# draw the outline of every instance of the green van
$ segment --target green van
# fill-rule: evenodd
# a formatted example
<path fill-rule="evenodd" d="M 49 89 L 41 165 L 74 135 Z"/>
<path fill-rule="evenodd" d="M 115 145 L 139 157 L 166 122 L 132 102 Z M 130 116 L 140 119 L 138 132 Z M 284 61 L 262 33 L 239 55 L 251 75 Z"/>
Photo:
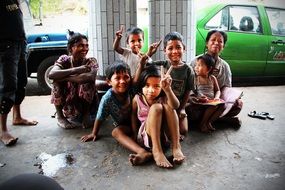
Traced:
<path fill-rule="evenodd" d="M 277 79 L 281 82 L 285 82 L 285 9 L 260 5 L 221 4 L 204 8 L 197 13 L 196 54 L 199 55 L 205 51 L 205 39 L 209 30 L 214 29 L 222 30 L 226 32 L 228 36 L 228 41 L 221 55 L 221 57 L 229 63 L 233 74 L 233 82 L 238 82 L 245 81 L 252 82 L 267 79 Z"/>

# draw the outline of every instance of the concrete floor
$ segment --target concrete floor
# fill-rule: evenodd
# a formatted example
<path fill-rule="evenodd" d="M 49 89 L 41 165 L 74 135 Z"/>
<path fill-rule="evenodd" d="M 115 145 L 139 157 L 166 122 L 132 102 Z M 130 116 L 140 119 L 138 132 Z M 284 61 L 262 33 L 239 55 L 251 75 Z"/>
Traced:
<path fill-rule="evenodd" d="M 0 167 L 0 183 L 13 176 L 23 173 L 37 173 L 41 171 L 37 165 L 40 154 L 45 153 L 55 156 L 63 153 L 72 155 L 74 159 L 73 163 L 57 170 L 57 172 L 51 175 L 61 186 L 68 190 L 115 189 L 211 189 L 276 190 L 285 189 L 285 103 L 284 98 L 285 86 L 273 86 L 269 87 L 239 87 L 244 93 L 244 107 L 240 115 L 242 126 L 238 131 L 229 126 L 217 126 L 218 130 L 211 134 L 203 134 L 195 130 L 190 131 L 188 136 L 182 143 L 184 153 L 187 157 L 186 161 L 181 165 L 169 170 L 158 168 L 152 161 L 142 166 L 131 166 L 127 159 L 130 152 L 121 147 L 110 135 L 111 129 L 109 120 L 100 130 L 101 137 L 97 142 L 80 143 L 80 137 L 84 134 L 89 133 L 92 129 L 85 129 L 63 130 L 56 125 L 56 119 L 50 117 L 54 114 L 54 109 L 49 100 L 49 96 L 27 96 L 22 105 L 23 113 L 26 118 L 39 120 L 39 125 L 32 127 L 23 127 L 9 126 L 10 133 L 20 138 L 17 145 L 12 147 L 6 147 L 0 143 L 0 163 L 5 166 Z M 248 117 L 247 113 L 252 110 L 269 112 L 276 116 L 275 120 L 262 120 Z M 12 122 L 10 116 L 8 124 Z"/>

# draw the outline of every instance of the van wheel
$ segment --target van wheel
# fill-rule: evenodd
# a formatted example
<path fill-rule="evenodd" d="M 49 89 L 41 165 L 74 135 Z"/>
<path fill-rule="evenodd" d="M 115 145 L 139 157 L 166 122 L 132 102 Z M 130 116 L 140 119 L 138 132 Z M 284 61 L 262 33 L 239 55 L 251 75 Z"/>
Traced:
<path fill-rule="evenodd" d="M 50 94 L 51 92 L 52 84 L 52 80 L 50 80 L 48 76 L 50 71 L 53 67 L 54 63 L 59 57 L 60 56 L 52 56 L 43 60 L 40 64 L 37 71 L 37 77 L 38 85 L 41 89 L 44 94 Z"/>

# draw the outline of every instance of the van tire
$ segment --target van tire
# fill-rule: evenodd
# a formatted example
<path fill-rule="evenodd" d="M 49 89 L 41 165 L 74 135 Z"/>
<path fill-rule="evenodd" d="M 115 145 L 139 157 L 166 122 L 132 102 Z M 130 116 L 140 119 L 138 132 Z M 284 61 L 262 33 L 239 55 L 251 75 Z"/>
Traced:
<path fill-rule="evenodd" d="M 59 55 L 57 56 L 51 56 L 44 59 L 40 64 L 37 70 L 37 77 L 38 85 L 41 90 L 44 94 L 50 94 L 51 92 L 51 83 L 48 78 L 49 71 L 51 70 L 55 62 L 59 57 Z"/>

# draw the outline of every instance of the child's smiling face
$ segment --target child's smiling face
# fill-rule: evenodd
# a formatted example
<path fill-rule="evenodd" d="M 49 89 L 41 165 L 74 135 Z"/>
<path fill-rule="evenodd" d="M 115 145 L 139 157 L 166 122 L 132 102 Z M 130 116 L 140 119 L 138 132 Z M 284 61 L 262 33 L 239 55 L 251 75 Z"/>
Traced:
<path fill-rule="evenodd" d="M 179 40 L 169 40 L 164 50 L 166 56 L 172 64 L 177 65 L 181 63 L 182 62 L 182 58 L 184 50 L 184 46 L 182 42 Z"/>
<path fill-rule="evenodd" d="M 127 71 L 122 71 L 120 72 L 115 72 L 112 76 L 110 80 L 108 80 L 108 84 L 112 86 L 113 91 L 117 94 L 121 94 L 125 93 L 128 89 L 130 84 L 131 78 Z"/>
<path fill-rule="evenodd" d="M 128 38 L 128 44 L 130 47 L 133 53 L 137 54 L 139 53 L 141 49 L 144 44 L 143 34 L 141 33 L 137 34 L 130 34 Z"/>
<path fill-rule="evenodd" d="M 210 71 L 207 66 L 205 62 L 201 59 L 199 59 L 199 61 L 198 59 L 194 68 L 196 75 L 201 76 L 208 76 Z"/>

